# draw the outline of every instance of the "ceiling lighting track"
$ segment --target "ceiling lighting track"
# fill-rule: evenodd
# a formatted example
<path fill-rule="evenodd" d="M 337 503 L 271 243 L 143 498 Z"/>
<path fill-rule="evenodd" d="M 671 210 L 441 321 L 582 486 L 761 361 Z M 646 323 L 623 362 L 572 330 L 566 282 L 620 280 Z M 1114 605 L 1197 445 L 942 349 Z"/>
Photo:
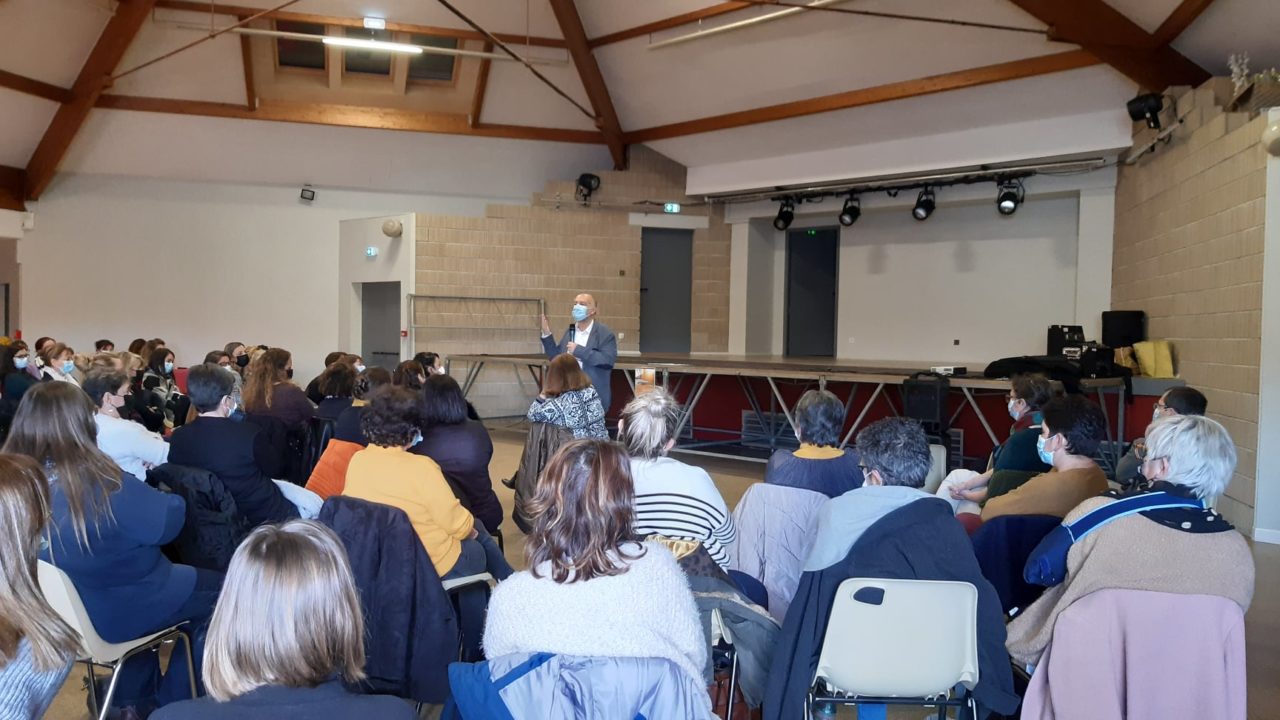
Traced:
<path fill-rule="evenodd" d="M 402 43 L 394 43 L 337 36 L 328 36 L 306 33 L 239 27 L 232 30 L 235 34 L 314 42 L 337 46 L 413 54 L 430 54 L 486 60 L 513 61 L 514 59 L 504 54 Z M 569 60 L 538 58 L 529 60 L 530 63 L 548 65 L 567 65 Z M 205 28 L 177 22 L 175 28 L 205 31 Z"/>
<path fill-rule="evenodd" d="M 736 203 L 766 200 L 777 202 L 785 197 L 818 198 L 842 196 L 854 193 L 903 190 L 1024 178 L 1040 174 L 1069 174 L 1089 172 L 1106 166 L 1110 163 L 1103 157 L 1005 165 L 988 165 L 969 167 L 934 173 L 888 175 L 801 185 L 791 185 L 731 192 L 706 194 L 705 198 L 709 201 Z"/>
<path fill-rule="evenodd" d="M 651 50 L 669 46 L 745 28 L 780 19 L 802 12 L 808 9 L 816 9 L 848 0 L 815 0 L 803 6 L 793 7 L 703 30 L 648 44 L 647 49 Z"/>

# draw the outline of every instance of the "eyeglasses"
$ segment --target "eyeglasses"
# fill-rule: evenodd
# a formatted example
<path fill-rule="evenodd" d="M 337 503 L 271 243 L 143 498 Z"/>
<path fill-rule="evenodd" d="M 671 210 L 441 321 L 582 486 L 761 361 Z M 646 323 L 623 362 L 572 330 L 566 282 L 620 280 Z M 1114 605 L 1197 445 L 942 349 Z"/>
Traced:
<path fill-rule="evenodd" d="M 1160 402 L 1157 402 L 1154 407 L 1157 412 L 1163 412 L 1168 409 L 1168 406 Z"/>

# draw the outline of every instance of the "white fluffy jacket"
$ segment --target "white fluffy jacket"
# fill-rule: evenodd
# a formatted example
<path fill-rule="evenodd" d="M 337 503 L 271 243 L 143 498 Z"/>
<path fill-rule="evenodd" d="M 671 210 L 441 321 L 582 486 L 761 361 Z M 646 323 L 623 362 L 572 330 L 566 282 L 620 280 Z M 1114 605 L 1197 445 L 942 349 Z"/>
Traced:
<path fill-rule="evenodd" d="M 518 572 L 495 587 L 489 606 L 483 644 L 486 657 L 493 658 L 515 653 L 549 652 L 576 656 L 658 658 L 670 659 L 699 684 L 704 684 L 703 672 L 708 651 L 696 605 L 686 577 L 668 549 L 653 542 L 644 542 L 645 556 L 630 562 L 628 571 L 618 576 L 600 577 L 584 582 L 556 584 L 545 569 L 539 579 L 527 571 Z"/>

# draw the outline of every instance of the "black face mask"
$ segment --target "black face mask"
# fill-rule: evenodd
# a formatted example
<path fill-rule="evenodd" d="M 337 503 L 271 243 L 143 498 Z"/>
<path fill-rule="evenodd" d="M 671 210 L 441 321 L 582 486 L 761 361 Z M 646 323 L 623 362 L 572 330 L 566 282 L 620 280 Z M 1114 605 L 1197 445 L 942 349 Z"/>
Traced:
<path fill-rule="evenodd" d="M 239 367 L 243 368 L 248 365 L 250 360 L 249 356 L 246 354 L 235 358 L 236 363 Z"/>
<path fill-rule="evenodd" d="M 286 370 L 286 377 L 291 380 L 294 376 L 294 369 L 290 368 Z"/>

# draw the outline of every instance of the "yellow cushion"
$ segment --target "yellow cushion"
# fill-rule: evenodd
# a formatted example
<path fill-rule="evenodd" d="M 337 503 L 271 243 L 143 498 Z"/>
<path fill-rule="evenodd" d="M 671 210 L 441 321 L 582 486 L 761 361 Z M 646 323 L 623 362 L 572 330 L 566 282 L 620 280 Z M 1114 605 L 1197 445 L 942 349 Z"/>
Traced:
<path fill-rule="evenodd" d="M 1134 350 L 1141 374 L 1152 378 L 1175 378 L 1173 366 L 1171 347 L 1167 340 L 1151 340 L 1134 344 Z"/>

